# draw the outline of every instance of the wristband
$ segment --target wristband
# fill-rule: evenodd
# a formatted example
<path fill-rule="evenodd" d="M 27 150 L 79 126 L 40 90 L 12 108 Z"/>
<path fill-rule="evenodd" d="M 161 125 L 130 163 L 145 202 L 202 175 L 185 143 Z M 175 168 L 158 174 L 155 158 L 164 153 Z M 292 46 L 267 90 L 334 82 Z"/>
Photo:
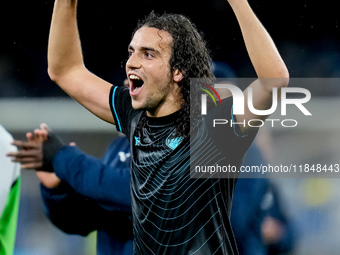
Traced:
<path fill-rule="evenodd" d="M 54 172 L 53 166 L 53 162 L 54 158 L 61 148 L 65 146 L 64 142 L 62 141 L 60 137 L 50 132 L 48 135 L 47 140 L 43 142 L 43 162 L 42 171 L 50 172 Z"/>

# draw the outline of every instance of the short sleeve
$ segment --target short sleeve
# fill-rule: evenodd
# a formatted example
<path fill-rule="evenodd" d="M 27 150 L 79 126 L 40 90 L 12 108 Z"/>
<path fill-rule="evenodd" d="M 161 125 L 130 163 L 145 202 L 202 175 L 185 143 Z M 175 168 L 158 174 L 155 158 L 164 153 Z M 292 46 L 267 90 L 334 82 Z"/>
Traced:
<path fill-rule="evenodd" d="M 129 94 L 129 89 L 128 89 L 124 87 L 119 87 L 113 86 L 111 89 L 110 93 L 110 97 L 109 99 L 111 111 L 115 122 L 117 131 L 121 132 L 128 136 L 131 127 L 131 122 L 132 118 L 140 111 L 133 110 L 131 102 L 131 98 Z"/>

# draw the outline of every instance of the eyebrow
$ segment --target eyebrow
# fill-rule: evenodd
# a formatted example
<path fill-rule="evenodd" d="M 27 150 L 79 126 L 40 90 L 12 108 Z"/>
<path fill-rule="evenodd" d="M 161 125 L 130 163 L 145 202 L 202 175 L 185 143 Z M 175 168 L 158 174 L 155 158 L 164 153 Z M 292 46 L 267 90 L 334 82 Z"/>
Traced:
<path fill-rule="evenodd" d="M 154 48 L 152 47 L 144 47 L 146 46 L 140 48 L 141 51 L 151 51 L 157 54 L 160 54 L 160 52 Z M 135 50 L 130 44 L 128 47 L 128 50 Z"/>

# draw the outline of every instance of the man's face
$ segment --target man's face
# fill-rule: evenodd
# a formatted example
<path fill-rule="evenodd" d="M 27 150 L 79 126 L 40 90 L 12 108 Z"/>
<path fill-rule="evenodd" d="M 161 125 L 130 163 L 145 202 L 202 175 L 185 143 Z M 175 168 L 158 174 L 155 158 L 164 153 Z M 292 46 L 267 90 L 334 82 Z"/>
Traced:
<path fill-rule="evenodd" d="M 146 27 L 141 27 L 135 34 L 129 46 L 129 58 L 126 64 L 126 71 L 129 82 L 130 92 L 132 100 L 132 105 L 134 109 L 146 109 L 149 116 L 159 117 L 167 115 L 179 110 L 182 100 L 179 92 L 179 88 L 177 83 L 182 77 L 178 70 L 171 72 L 169 63 L 171 55 L 172 36 L 168 32 L 154 28 Z"/>

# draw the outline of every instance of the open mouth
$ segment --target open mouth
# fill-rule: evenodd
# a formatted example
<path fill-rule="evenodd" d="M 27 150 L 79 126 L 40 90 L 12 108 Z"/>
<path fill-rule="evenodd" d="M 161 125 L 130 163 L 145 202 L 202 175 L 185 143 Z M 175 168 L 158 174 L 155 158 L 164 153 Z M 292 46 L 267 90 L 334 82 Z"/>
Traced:
<path fill-rule="evenodd" d="M 139 91 L 142 86 L 143 86 L 144 82 L 141 78 L 135 75 L 131 74 L 130 76 L 129 74 L 130 84 L 130 88 L 131 92 L 136 93 Z"/>

